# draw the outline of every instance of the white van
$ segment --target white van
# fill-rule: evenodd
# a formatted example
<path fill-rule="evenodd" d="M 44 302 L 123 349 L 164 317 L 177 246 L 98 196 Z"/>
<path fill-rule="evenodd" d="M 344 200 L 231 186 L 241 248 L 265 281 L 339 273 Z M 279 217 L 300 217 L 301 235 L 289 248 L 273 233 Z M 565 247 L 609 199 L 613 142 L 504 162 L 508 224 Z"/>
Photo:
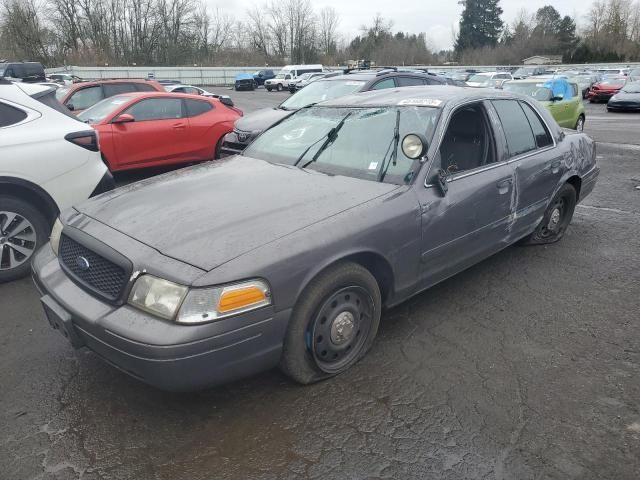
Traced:
<path fill-rule="evenodd" d="M 264 81 L 265 88 L 269 91 L 276 89 L 278 92 L 288 87 L 289 81 L 294 79 L 305 73 L 314 73 L 323 71 L 323 66 L 319 64 L 314 65 L 288 65 L 284 67 L 278 72 L 274 78 Z"/>

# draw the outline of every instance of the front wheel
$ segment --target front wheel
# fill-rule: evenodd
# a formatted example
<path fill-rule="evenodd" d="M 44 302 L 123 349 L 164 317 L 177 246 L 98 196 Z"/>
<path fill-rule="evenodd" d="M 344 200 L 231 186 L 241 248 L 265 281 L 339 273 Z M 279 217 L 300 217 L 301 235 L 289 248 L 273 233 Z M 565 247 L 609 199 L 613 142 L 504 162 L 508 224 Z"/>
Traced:
<path fill-rule="evenodd" d="M 266 88 L 268 92 L 271 92 L 272 91 L 272 87 L 267 86 Z"/>
<path fill-rule="evenodd" d="M 330 267 L 312 281 L 302 294 L 294 309 L 286 335 L 280 365 L 281 370 L 292 379 L 302 384 L 310 384 L 344 372 L 362 358 L 371 347 L 376 336 L 381 316 L 381 294 L 377 281 L 370 272 L 359 264 L 349 262 Z"/>
<path fill-rule="evenodd" d="M 585 117 L 582 115 L 581 114 L 578 118 L 578 119 L 575 126 L 575 130 L 579 132 L 583 132 L 584 128 L 585 121 Z"/>
<path fill-rule="evenodd" d="M 0 196 L 0 283 L 16 279 L 26 275 L 29 271 L 31 259 L 36 250 L 48 240 L 50 229 L 45 216 L 38 210 L 28 203 L 18 198 L 7 196 Z"/>
<path fill-rule="evenodd" d="M 537 245 L 554 243 L 560 240 L 563 236 L 572 219 L 577 200 L 577 196 L 576 191 L 573 186 L 565 183 L 554 197 L 547 209 L 540 224 L 536 228 L 533 233 L 521 240 L 519 244 L 526 245 Z"/>
<path fill-rule="evenodd" d="M 277 84 L 276 88 L 279 93 L 282 89 L 282 85 L 281 84 Z"/>

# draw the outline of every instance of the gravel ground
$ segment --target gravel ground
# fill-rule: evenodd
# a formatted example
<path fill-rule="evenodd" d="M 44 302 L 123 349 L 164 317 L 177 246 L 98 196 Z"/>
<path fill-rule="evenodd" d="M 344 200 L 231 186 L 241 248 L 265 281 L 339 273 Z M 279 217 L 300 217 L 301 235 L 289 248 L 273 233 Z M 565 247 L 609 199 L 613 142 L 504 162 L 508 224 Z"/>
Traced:
<path fill-rule="evenodd" d="M 75 352 L 46 322 L 30 279 L 0 286 L 0 479 L 191 479 L 278 479 L 311 478 L 334 479 L 599 479 L 632 480 L 640 477 L 640 223 L 640 146 L 640 115 L 608 114 L 603 105 L 588 105 L 587 131 L 598 140 L 601 177 L 594 193 L 578 209 L 563 242 L 546 247 L 510 248 L 384 314 L 378 339 L 369 355 L 348 372 L 328 382 L 301 388 L 274 371 L 230 385 L 195 394 L 162 393 L 127 377 L 86 352 Z M 260 91 L 231 94 L 239 107 L 248 111 L 278 103 L 289 94 Z M 150 173 L 121 175 L 121 184 Z"/>

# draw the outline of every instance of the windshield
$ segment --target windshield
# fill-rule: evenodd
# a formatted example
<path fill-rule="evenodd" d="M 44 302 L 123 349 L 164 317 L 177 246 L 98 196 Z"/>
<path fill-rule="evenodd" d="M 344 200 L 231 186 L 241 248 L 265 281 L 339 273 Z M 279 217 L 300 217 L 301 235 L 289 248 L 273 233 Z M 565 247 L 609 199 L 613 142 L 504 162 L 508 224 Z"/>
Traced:
<path fill-rule="evenodd" d="M 77 117 L 78 119 L 87 123 L 98 123 L 104 119 L 121 106 L 129 101 L 132 97 L 128 95 L 117 95 L 103 100 L 97 103 L 91 107 L 81 112 Z"/>
<path fill-rule="evenodd" d="M 309 79 L 312 75 L 311 73 L 305 73 L 298 77 L 302 80 L 306 80 Z"/>
<path fill-rule="evenodd" d="M 598 83 L 605 85 L 621 85 L 625 83 L 626 82 L 626 78 L 605 78 L 605 79 Z"/>
<path fill-rule="evenodd" d="M 552 97 L 552 90 L 544 86 L 544 83 L 518 83 L 508 82 L 503 85 L 504 90 L 518 93 L 529 96 L 539 101 L 550 101 Z"/>
<path fill-rule="evenodd" d="M 534 73 L 535 69 L 533 68 L 518 68 L 514 73 L 515 75 L 530 74 Z"/>
<path fill-rule="evenodd" d="M 278 73 L 276 76 L 277 79 L 284 79 L 288 73 Z"/>
<path fill-rule="evenodd" d="M 399 139 L 410 133 L 421 133 L 430 141 L 439 116 L 439 109 L 429 107 L 404 106 L 363 108 L 343 107 L 314 107 L 301 110 L 262 134 L 244 151 L 244 155 L 272 162 L 303 167 L 334 175 L 341 175 L 388 183 L 402 184 L 410 183 L 419 166 L 418 162 L 405 157 L 399 143 L 394 142 L 395 126 L 398 121 Z M 398 157 L 392 161 L 394 151 Z"/>
<path fill-rule="evenodd" d="M 280 108 L 286 110 L 297 110 L 309 105 L 358 92 L 364 85 L 365 81 L 339 80 L 332 81 L 318 81 L 311 83 L 307 86 L 281 104 Z"/>
<path fill-rule="evenodd" d="M 474 75 L 469 78 L 468 82 L 481 83 L 487 83 L 491 80 L 491 76 L 485 75 Z"/>
<path fill-rule="evenodd" d="M 626 84 L 621 90 L 622 92 L 629 93 L 640 93 L 640 82 L 631 82 L 633 83 Z"/>

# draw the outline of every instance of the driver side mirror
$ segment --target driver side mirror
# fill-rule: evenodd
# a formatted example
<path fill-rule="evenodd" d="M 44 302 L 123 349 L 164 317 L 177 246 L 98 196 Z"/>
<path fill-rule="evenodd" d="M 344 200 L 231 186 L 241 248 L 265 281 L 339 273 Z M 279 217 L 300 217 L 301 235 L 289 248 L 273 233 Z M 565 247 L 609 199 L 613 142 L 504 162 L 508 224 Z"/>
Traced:
<path fill-rule="evenodd" d="M 123 113 L 112 120 L 111 124 L 120 124 L 134 122 L 135 118 L 130 114 Z"/>
<path fill-rule="evenodd" d="M 68 103 L 64 105 L 71 111 L 74 111 L 75 109 L 74 105 L 72 103 Z"/>
<path fill-rule="evenodd" d="M 564 99 L 564 95 L 560 93 L 556 94 L 557 95 L 552 96 L 551 100 L 552 102 L 561 101 Z"/>
<path fill-rule="evenodd" d="M 234 106 L 234 102 L 232 101 L 231 97 L 223 95 L 222 95 L 218 97 L 218 100 L 223 104 L 229 107 L 233 107 Z"/>

